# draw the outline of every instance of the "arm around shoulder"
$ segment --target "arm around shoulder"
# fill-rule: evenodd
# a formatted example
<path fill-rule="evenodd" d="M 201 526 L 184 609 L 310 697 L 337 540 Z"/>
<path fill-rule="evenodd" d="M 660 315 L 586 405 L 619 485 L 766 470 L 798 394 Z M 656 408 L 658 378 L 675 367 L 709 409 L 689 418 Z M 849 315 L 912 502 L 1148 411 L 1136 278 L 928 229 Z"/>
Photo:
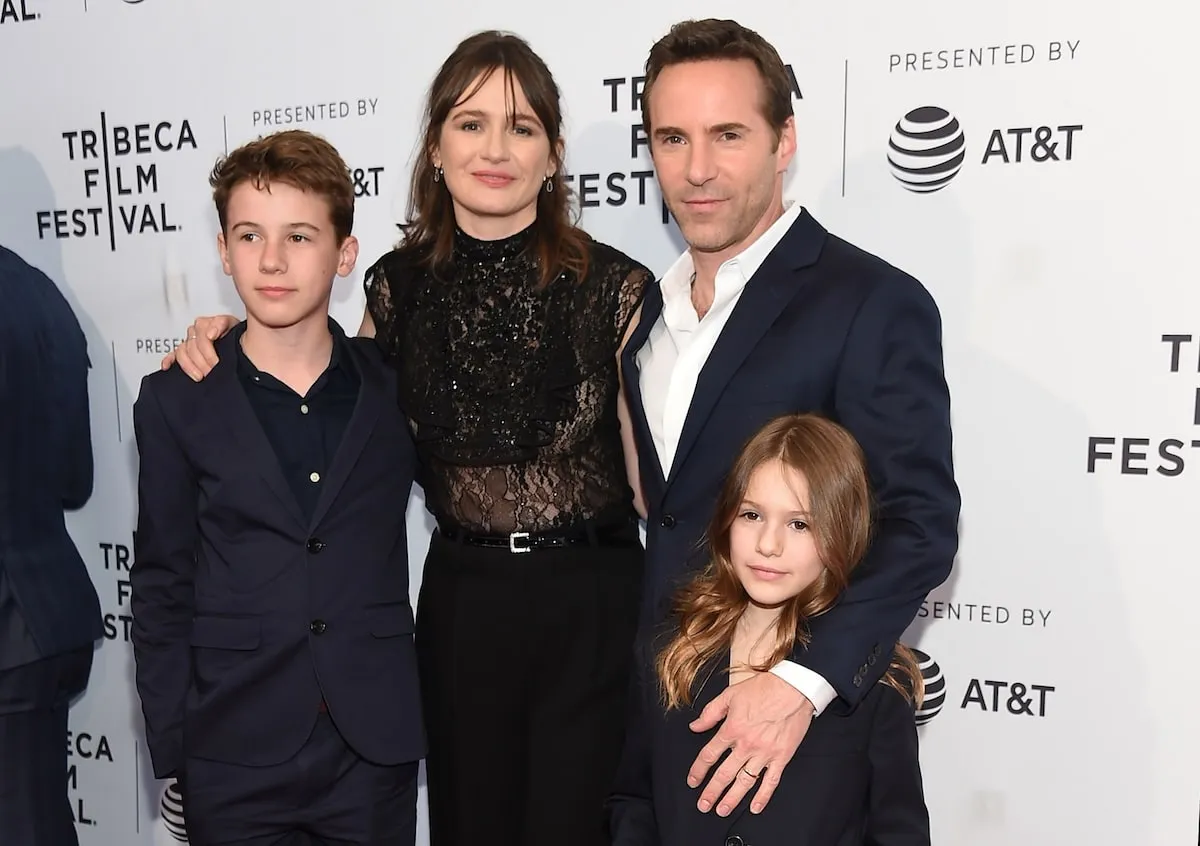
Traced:
<path fill-rule="evenodd" d="M 876 503 L 875 536 L 867 555 L 852 576 L 849 587 L 834 609 L 812 621 L 812 643 L 795 659 L 826 677 L 844 701 L 855 704 L 885 671 L 893 645 L 910 624 L 926 595 L 948 577 L 957 549 L 960 496 L 953 474 L 950 398 L 943 370 L 940 315 L 932 298 L 916 280 L 893 271 L 897 275 L 880 280 L 862 304 L 852 324 L 836 378 L 834 416 L 857 439 L 865 454 Z"/>

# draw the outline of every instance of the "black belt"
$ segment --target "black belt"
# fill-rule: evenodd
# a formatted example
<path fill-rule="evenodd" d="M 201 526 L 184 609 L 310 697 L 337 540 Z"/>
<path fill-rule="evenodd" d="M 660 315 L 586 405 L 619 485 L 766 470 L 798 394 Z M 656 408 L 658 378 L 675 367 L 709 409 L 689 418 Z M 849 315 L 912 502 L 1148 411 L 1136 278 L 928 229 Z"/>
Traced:
<path fill-rule="evenodd" d="M 456 526 L 439 524 L 438 533 L 448 540 L 471 546 L 500 549 L 504 549 L 512 553 L 523 553 L 544 549 L 559 549 L 574 546 L 608 547 L 640 544 L 636 530 L 636 521 L 632 518 L 626 521 L 600 525 L 590 522 L 557 530 L 542 532 L 514 532 L 504 535 L 473 533 Z"/>

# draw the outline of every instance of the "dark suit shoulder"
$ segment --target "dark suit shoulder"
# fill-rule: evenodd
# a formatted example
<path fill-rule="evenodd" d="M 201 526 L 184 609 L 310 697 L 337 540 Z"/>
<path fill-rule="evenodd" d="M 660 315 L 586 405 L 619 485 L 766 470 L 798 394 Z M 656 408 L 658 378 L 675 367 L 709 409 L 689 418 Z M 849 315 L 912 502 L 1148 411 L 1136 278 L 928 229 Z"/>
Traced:
<path fill-rule="evenodd" d="M 830 233 L 821 259 L 837 272 L 840 284 L 851 284 L 860 288 L 865 296 L 881 294 L 895 298 L 928 300 L 932 303 L 932 298 L 925 286 L 912 275 L 896 267 L 880 257 Z"/>
<path fill-rule="evenodd" d="M 167 371 L 158 370 L 144 376 L 133 408 L 135 427 L 147 420 L 145 407 L 148 402 L 156 406 L 165 423 L 178 436 L 207 420 L 223 418 L 228 412 L 222 402 L 213 396 L 213 388 L 221 368 L 232 368 L 236 366 L 232 356 L 223 356 L 211 372 L 200 382 L 193 381 L 178 365 L 172 365 Z"/>
<path fill-rule="evenodd" d="M 372 338 L 354 336 L 347 338 L 348 347 L 358 356 L 360 366 L 376 369 L 382 372 L 387 369 L 386 360 L 376 340 Z"/>
<path fill-rule="evenodd" d="M 152 396 L 161 404 L 183 399 L 191 395 L 199 395 L 203 388 L 203 382 L 198 383 L 191 379 L 176 363 L 165 371 L 160 369 L 145 375 L 141 381 L 139 396 Z"/>

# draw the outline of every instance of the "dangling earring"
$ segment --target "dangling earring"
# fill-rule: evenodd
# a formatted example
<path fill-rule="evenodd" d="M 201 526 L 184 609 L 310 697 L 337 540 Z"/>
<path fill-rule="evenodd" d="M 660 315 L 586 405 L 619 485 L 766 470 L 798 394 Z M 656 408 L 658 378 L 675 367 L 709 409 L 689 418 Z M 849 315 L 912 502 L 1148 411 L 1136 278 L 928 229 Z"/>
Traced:
<path fill-rule="evenodd" d="M 440 166 L 436 166 L 433 173 L 433 181 L 436 183 L 441 181 L 443 170 Z"/>
<path fill-rule="evenodd" d="M 554 184 L 552 176 L 545 178 L 545 189 L 547 193 L 552 193 L 554 188 Z"/>

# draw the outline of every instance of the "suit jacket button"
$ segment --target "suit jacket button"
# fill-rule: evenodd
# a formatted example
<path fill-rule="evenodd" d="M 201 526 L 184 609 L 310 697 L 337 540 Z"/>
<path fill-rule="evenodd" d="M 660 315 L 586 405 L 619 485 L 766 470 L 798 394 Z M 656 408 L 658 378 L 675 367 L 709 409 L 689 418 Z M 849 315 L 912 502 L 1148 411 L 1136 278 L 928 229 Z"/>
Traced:
<path fill-rule="evenodd" d="M 317 619 L 310 622 L 310 631 L 315 635 L 321 635 L 326 631 L 327 625 L 324 620 Z"/>
<path fill-rule="evenodd" d="M 316 554 L 322 551 L 327 545 L 319 539 L 314 537 L 309 539 L 306 544 L 307 551 L 311 554 Z"/>
<path fill-rule="evenodd" d="M 665 514 L 659 523 L 663 528 L 671 529 L 676 526 L 676 520 L 671 514 Z"/>
<path fill-rule="evenodd" d="M 856 687 L 861 687 L 863 680 L 861 675 L 857 675 L 853 678 L 853 682 Z"/>
<path fill-rule="evenodd" d="M 873 654 L 868 657 L 868 664 L 873 665 L 876 663 L 876 658 L 874 654 Z"/>
<path fill-rule="evenodd" d="M 877 644 L 873 647 L 872 654 L 878 657 L 881 651 L 880 646 Z"/>
<path fill-rule="evenodd" d="M 734 835 L 727 838 L 725 842 L 725 846 L 744 846 L 744 841 L 740 836 Z"/>

